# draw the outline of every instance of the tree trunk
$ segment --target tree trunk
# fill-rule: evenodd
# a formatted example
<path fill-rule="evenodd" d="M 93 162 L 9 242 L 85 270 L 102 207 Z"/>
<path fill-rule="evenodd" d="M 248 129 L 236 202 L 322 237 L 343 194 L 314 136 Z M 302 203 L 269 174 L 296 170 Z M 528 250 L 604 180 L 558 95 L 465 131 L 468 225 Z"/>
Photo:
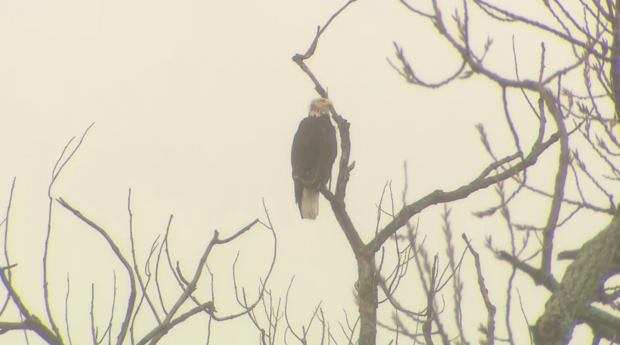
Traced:
<path fill-rule="evenodd" d="M 364 248 L 360 253 L 357 259 L 358 269 L 358 284 L 357 288 L 360 317 L 360 330 L 359 345 L 376 345 L 377 305 L 377 298 L 378 292 L 375 277 L 375 261 L 374 252 Z"/>

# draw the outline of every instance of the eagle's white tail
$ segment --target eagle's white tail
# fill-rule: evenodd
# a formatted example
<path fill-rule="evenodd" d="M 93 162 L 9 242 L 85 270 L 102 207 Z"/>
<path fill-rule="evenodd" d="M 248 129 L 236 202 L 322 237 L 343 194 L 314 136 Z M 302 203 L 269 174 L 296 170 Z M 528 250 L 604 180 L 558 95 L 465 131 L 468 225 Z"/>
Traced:
<path fill-rule="evenodd" d="M 301 210 L 302 218 L 307 219 L 315 219 L 318 214 L 319 210 L 319 191 L 312 189 L 304 188 L 303 190 L 301 202 Z"/>

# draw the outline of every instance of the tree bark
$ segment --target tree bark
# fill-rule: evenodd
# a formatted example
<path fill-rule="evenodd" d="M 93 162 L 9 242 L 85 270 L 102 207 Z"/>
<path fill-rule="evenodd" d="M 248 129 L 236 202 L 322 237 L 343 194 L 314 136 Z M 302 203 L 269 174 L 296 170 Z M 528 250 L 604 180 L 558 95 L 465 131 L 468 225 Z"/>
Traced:
<path fill-rule="evenodd" d="M 579 322 L 579 316 L 585 312 L 593 302 L 598 300 L 604 303 L 608 303 L 602 289 L 605 282 L 610 276 L 620 273 L 620 214 L 617 212 L 610 224 L 593 238 L 584 244 L 574 261 L 567 269 L 561 282 L 545 305 L 545 312 L 538 320 L 533 330 L 535 345 L 562 345 L 570 342 L 575 325 Z"/>
<path fill-rule="evenodd" d="M 359 345 L 376 345 L 377 305 L 377 300 L 378 292 L 375 271 L 375 262 L 374 251 L 368 250 L 365 247 L 357 258 L 358 272 L 358 284 L 357 288 L 360 317 L 360 326 Z"/>

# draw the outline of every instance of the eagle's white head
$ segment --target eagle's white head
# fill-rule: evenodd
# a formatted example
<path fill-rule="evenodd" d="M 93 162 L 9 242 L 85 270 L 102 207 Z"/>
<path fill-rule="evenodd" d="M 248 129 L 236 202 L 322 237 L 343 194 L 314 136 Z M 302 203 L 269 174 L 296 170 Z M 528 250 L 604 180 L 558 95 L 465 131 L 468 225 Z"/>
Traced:
<path fill-rule="evenodd" d="M 330 107 L 332 104 L 331 100 L 326 98 L 317 98 L 312 101 L 309 107 L 309 116 L 319 116 L 323 114 L 329 115 Z"/>

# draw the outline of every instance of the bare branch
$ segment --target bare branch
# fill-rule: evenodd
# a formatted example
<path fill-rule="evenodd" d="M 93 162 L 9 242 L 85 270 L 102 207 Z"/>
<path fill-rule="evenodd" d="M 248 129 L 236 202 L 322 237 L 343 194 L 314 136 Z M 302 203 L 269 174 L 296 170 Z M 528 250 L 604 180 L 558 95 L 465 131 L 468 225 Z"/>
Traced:
<path fill-rule="evenodd" d="M 486 177 L 486 173 L 491 171 L 497 167 L 497 163 L 493 163 L 483 171 L 480 176 L 466 185 L 464 185 L 450 192 L 445 192 L 438 190 L 433 192 L 413 203 L 405 206 L 397 215 L 394 220 L 384 227 L 379 233 L 367 246 L 375 251 L 379 249 L 387 239 L 399 229 L 412 217 L 428 207 L 437 204 L 450 202 L 462 199 L 468 196 L 472 193 L 509 178 L 533 165 L 541 154 L 549 147 L 559 139 L 559 135 L 556 133 L 545 142 L 540 145 L 533 148 L 530 154 L 521 161 L 510 168 L 493 176 Z M 517 153 L 509 158 L 515 159 L 521 156 Z"/>
<path fill-rule="evenodd" d="M 52 179 L 48 188 L 48 197 L 49 201 L 47 230 L 44 248 L 43 259 L 43 283 L 44 299 L 48 320 L 51 324 L 52 330 L 55 334 L 57 338 L 62 339 L 58 328 L 56 325 L 51 312 L 49 297 L 47 272 L 49 245 L 49 241 L 51 236 L 52 226 L 52 210 L 53 204 L 52 189 L 55 182 L 64 168 L 81 146 L 88 132 L 94 124 L 93 122 L 85 131 L 76 146 L 64 161 L 62 161 L 64 155 L 68 147 L 74 138 L 69 141 L 64 148 L 53 169 L 52 174 Z"/>
<path fill-rule="evenodd" d="M 134 308 L 136 297 L 136 289 L 135 278 L 131 267 L 129 263 L 125 258 L 118 247 L 104 229 L 86 217 L 79 211 L 68 204 L 63 198 L 60 198 L 55 200 L 68 210 L 70 211 L 77 217 L 99 233 L 107 242 L 117 257 L 126 269 L 130 282 L 130 294 L 127 306 L 126 314 L 117 338 L 117 345 L 121 345 L 123 342 L 128 330 L 131 317 Z"/>
<path fill-rule="evenodd" d="M 10 211 L 12 203 L 13 195 L 16 179 L 16 177 L 14 177 L 12 184 L 8 202 L 6 216 L 2 223 L 5 225 L 4 234 L 4 255 L 7 267 L 11 266 L 8 249 L 8 242 Z M 8 306 L 10 299 L 10 294 L 7 290 L 7 295 L 3 304 L 0 310 L 0 316 L 2 316 Z M 12 280 L 11 279 L 11 273 L 9 269 L 7 276 L 8 281 Z"/>
<path fill-rule="evenodd" d="M 161 324 L 161 320 L 153 303 L 148 295 L 147 289 L 148 281 L 146 285 L 144 284 L 139 270 L 135 253 L 135 246 L 133 232 L 133 214 L 131 208 L 131 187 L 128 193 L 127 208 L 129 215 L 129 230 L 131 249 L 132 258 L 134 266 L 135 276 L 137 277 L 142 293 L 142 297 L 135 312 L 132 323 L 131 328 L 133 337 L 133 324 L 138 313 L 138 311 L 142 302 L 142 299 L 146 299 L 148 305 L 150 306 L 152 313 L 158 324 Z M 147 259 L 147 266 L 149 262 Z"/>
<path fill-rule="evenodd" d="M 0 335 L 12 330 L 32 330 L 40 337 L 49 344 L 54 345 L 62 345 L 63 343 L 62 339 L 58 337 L 48 328 L 42 323 L 36 315 L 30 313 L 15 290 L 13 288 L 5 272 L 16 266 L 16 265 L 6 267 L 0 267 L 0 279 L 7 290 L 11 298 L 20 311 L 20 314 L 26 319 L 23 321 L 18 323 L 10 322 L 0 322 Z"/>
<path fill-rule="evenodd" d="M 470 252 L 474 258 L 477 272 L 479 289 L 487 310 L 487 314 L 486 339 L 486 344 L 490 345 L 494 345 L 495 335 L 495 323 L 494 319 L 496 311 L 495 306 L 491 302 L 489 296 L 488 290 L 486 287 L 481 267 L 479 255 L 473 248 L 470 243 L 465 234 L 462 234 L 462 237 L 466 244 Z"/>
<path fill-rule="evenodd" d="M 67 336 L 70 345 L 72 345 L 71 332 L 70 333 L 69 318 L 69 304 L 70 288 L 70 284 L 69 273 L 67 273 L 67 291 L 65 299 L 65 321 Z"/>
<path fill-rule="evenodd" d="M 189 312 L 172 321 L 174 316 L 185 302 L 197 288 L 197 283 L 205 266 L 207 259 L 214 245 L 228 243 L 241 235 L 253 227 L 258 222 L 258 218 L 227 239 L 219 240 L 219 232 L 215 229 L 213 238 L 209 243 L 199 262 L 193 278 L 189 283 L 177 301 L 168 313 L 162 323 L 138 342 L 138 345 L 143 345 L 150 341 L 151 344 L 155 344 L 175 325 L 183 321 L 187 318 L 196 313 L 213 308 L 213 301 L 210 301 L 196 307 Z M 217 320 L 225 320 L 225 318 L 213 318 Z M 261 297 L 255 304 L 257 304 Z"/>

